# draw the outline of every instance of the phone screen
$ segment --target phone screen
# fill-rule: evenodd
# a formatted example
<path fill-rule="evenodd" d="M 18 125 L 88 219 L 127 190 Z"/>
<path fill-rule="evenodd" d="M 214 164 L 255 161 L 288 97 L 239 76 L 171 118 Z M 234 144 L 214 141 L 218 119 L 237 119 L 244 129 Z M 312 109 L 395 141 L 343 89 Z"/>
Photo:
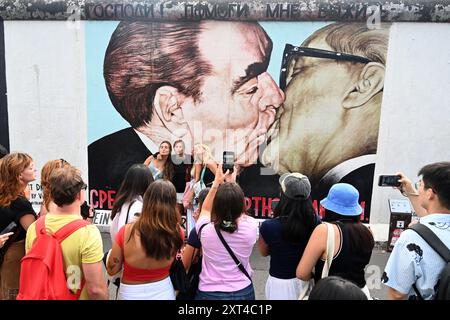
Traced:
<path fill-rule="evenodd" d="M 399 183 L 400 176 L 394 175 L 380 175 L 379 178 L 378 185 L 381 186 L 393 186 L 397 187 L 401 185 L 400 181 Z"/>
<path fill-rule="evenodd" d="M 231 172 L 233 172 L 234 164 L 234 152 L 226 151 L 224 151 L 223 154 L 223 172 L 225 172 L 228 170 Z"/>

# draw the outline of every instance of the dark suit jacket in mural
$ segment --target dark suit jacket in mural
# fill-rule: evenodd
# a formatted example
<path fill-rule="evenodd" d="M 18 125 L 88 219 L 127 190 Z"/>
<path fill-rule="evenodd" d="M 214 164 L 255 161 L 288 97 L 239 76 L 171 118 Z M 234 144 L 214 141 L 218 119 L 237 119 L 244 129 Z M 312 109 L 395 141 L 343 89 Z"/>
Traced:
<path fill-rule="evenodd" d="M 313 186 L 312 194 L 312 198 L 319 201 L 326 197 L 331 186 L 336 183 L 347 183 L 353 185 L 359 192 L 359 202 L 365 202 L 364 207 L 364 217 L 363 222 L 369 222 L 371 201 L 373 185 L 373 179 L 375 167 L 375 163 L 370 163 L 355 169 L 339 179 L 322 179 L 315 187 Z"/>
<path fill-rule="evenodd" d="M 89 182 L 89 188 L 99 190 L 118 190 L 123 179 L 128 169 L 134 164 L 139 163 L 143 163 L 147 157 L 152 154 L 143 143 L 134 130 L 130 127 L 116 132 L 106 136 L 90 144 L 88 148 Z"/>

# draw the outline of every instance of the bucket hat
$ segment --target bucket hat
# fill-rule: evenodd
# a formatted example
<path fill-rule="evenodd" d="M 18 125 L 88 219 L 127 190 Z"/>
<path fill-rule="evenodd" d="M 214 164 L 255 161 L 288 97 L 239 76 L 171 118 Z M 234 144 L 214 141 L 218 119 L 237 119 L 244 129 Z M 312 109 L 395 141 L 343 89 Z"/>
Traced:
<path fill-rule="evenodd" d="M 324 208 L 337 213 L 341 215 L 348 216 L 356 216 L 362 214 L 362 208 L 358 202 L 359 197 L 359 193 L 357 189 L 351 185 L 346 183 L 338 183 L 333 185 L 329 191 L 327 197 L 320 201 L 321 204 Z"/>

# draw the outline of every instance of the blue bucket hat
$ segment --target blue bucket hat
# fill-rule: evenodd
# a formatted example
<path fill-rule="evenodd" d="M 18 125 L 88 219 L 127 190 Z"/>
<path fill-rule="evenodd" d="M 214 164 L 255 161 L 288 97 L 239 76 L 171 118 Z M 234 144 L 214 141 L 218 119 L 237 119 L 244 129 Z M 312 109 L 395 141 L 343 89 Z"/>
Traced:
<path fill-rule="evenodd" d="M 344 216 L 356 216 L 362 214 L 362 208 L 358 202 L 359 197 L 359 193 L 357 189 L 351 185 L 346 183 L 337 183 L 331 187 L 327 197 L 320 201 L 321 205 L 326 209 L 334 212 Z"/>

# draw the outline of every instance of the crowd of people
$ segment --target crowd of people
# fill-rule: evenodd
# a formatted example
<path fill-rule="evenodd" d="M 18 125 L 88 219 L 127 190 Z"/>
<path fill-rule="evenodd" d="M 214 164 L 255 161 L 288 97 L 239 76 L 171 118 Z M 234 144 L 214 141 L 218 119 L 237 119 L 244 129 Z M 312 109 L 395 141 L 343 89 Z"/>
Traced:
<path fill-rule="evenodd" d="M 296 172 L 283 174 L 279 179 L 280 200 L 273 213 L 273 218 L 265 220 L 260 227 L 258 240 L 258 222 L 246 212 L 244 192 L 236 181 L 237 170 L 224 170 L 222 164 L 215 162 L 206 145 L 196 145 L 191 155 L 186 153 L 183 141 L 179 140 L 172 144 L 167 141 L 161 142 L 158 153 L 129 168 L 116 195 L 111 217 L 112 250 L 104 253 L 100 231 L 89 220 L 89 214 L 82 214 L 86 199 L 86 185 L 79 170 L 63 159 L 50 160 L 42 168 L 41 179 L 43 202 L 39 213 L 35 212 L 30 202 L 28 184 L 36 179 L 36 169 L 32 158 L 26 153 L 7 153 L 0 161 L 0 264 L 0 299 L 31 299 L 43 294 L 38 288 L 29 293 L 30 279 L 26 258 L 41 245 L 44 234 L 52 234 L 61 241 L 61 250 L 69 297 L 76 299 L 109 299 L 109 294 L 102 267 L 104 262 L 110 280 L 118 286 L 118 300 L 143 300 L 148 299 L 175 300 L 178 293 L 170 275 L 175 260 L 180 258 L 187 273 L 197 268 L 199 275 L 191 298 L 199 300 L 255 300 L 250 257 L 256 242 L 261 256 L 270 256 L 270 267 L 264 294 L 267 300 L 294 300 L 308 297 L 312 300 L 329 299 L 372 299 L 366 284 L 364 269 L 369 263 L 375 242 L 371 230 L 360 221 L 359 190 L 347 183 L 334 184 L 320 204 L 325 208 L 325 216 L 319 217 L 310 198 L 312 187 L 307 176 Z M 432 300 L 437 294 L 439 277 L 447 262 L 417 233 L 407 229 L 397 241 L 387 264 L 382 280 L 388 287 L 389 299 L 419 298 Z M 428 164 L 419 171 L 420 180 L 415 186 L 401 171 L 399 191 L 410 199 L 421 224 L 429 228 L 448 247 L 450 243 L 450 162 Z M 193 228 L 182 229 L 181 216 L 191 214 Z"/>

